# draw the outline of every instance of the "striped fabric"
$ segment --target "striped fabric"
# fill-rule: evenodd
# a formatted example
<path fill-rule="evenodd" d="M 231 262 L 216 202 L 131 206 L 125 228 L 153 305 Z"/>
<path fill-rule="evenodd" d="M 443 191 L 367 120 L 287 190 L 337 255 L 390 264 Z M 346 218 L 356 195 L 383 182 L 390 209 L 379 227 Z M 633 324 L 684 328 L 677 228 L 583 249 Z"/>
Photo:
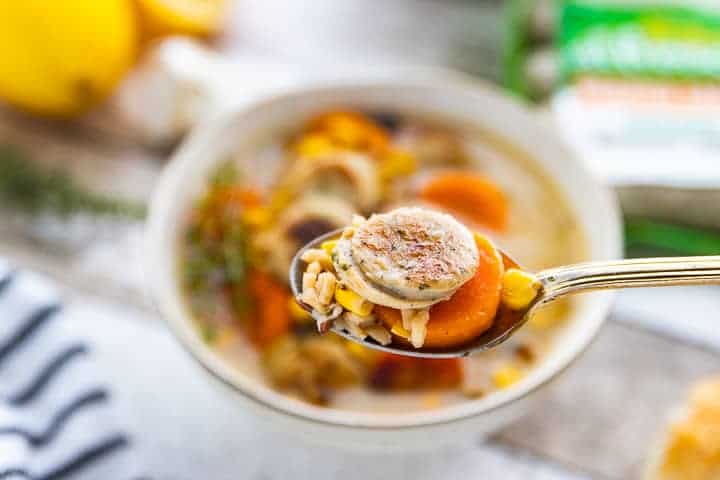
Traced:
<path fill-rule="evenodd" d="M 44 279 L 29 272 L 13 270 L 0 259 L 0 479 L 25 479 L 40 480 L 63 479 L 139 479 L 129 437 L 122 430 L 111 403 L 111 396 L 94 369 L 91 352 L 79 333 L 73 331 L 72 320 L 64 317 L 57 291 Z"/>

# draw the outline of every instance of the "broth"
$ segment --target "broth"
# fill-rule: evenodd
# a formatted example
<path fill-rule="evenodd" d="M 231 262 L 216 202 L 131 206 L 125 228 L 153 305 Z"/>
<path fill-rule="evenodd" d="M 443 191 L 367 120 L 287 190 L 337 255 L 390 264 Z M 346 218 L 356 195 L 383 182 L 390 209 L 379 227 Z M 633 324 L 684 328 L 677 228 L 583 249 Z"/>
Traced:
<path fill-rule="evenodd" d="M 208 189 L 189 214 L 180 252 L 181 282 L 187 304 L 204 338 L 229 362 L 237 368 L 287 394 L 312 403 L 353 410 L 399 412 L 427 409 L 488 395 L 521 381 L 550 351 L 573 307 L 570 300 L 556 302 L 536 314 L 525 327 L 500 347 L 462 360 L 422 360 L 399 358 L 372 351 L 329 334 L 321 336 L 314 331 L 314 321 L 303 317 L 294 305 L 286 283 L 288 261 L 308 236 L 346 225 L 353 213 L 367 214 L 403 205 L 422 204 L 445 210 L 492 238 L 502 249 L 512 252 L 521 265 L 532 270 L 586 260 L 587 244 L 565 198 L 525 152 L 479 128 L 442 121 L 401 115 L 334 111 L 316 117 L 260 147 L 254 155 L 228 160 L 208 182 Z M 428 199 L 427 187 L 448 171 L 463 172 L 468 181 L 458 185 L 447 198 Z"/>

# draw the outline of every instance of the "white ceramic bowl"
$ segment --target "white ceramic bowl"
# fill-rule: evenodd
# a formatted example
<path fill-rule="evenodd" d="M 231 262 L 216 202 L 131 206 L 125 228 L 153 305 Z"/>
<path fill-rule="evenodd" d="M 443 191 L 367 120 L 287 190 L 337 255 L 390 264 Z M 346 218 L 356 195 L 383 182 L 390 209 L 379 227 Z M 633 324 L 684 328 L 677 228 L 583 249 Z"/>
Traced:
<path fill-rule="evenodd" d="M 587 235 L 591 258 L 596 260 L 618 258 L 621 254 L 620 218 L 613 195 L 569 154 L 556 135 L 523 106 L 507 98 L 493 88 L 482 85 L 384 82 L 380 84 L 343 84 L 306 89 L 267 99 L 249 108 L 226 115 L 198 128 L 181 147 L 162 176 L 152 203 L 148 226 L 148 275 L 154 300 L 174 333 L 191 354 L 237 403 L 237 409 L 253 409 L 266 426 L 303 435 L 315 441 L 348 447 L 392 449 L 418 447 L 468 441 L 472 437 L 488 434 L 524 413 L 537 401 L 543 388 L 578 357 L 593 339 L 608 313 L 612 295 L 606 292 L 590 294 L 580 297 L 572 319 L 553 352 L 525 379 L 513 387 L 479 399 L 428 411 L 398 414 L 362 413 L 317 407 L 288 398 L 232 367 L 202 341 L 193 325 L 178 287 L 178 238 L 185 214 L 204 187 L 208 171 L 216 164 L 236 152 L 252 152 L 259 140 L 293 127 L 313 113 L 337 106 L 356 106 L 443 117 L 476 125 L 495 133 L 529 154 L 564 193 Z"/>

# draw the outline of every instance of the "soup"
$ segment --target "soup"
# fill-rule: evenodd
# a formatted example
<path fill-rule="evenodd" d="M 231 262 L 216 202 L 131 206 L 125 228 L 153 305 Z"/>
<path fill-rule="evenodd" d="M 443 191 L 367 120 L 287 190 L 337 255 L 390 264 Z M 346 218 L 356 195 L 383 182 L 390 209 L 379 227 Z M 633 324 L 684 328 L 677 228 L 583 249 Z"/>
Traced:
<path fill-rule="evenodd" d="M 524 328 L 499 348 L 464 359 L 431 360 L 400 357 L 368 349 L 331 334 L 319 335 L 313 319 L 295 303 L 287 283 L 289 264 L 297 249 L 317 236 L 349 224 L 354 216 L 386 211 L 402 206 L 424 206 L 449 213 L 475 231 L 489 237 L 502 249 L 513 252 L 520 264 L 532 270 L 579 261 L 586 257 L 586 243 L 564 198 L 524 152 L 476 127 L 385 112 L 334 110 L 310 118 L 294 131 L 280 133 L 260 146 L 252 156 L 224 160 L 207 181 L 207 188 L 189 212 L 180 250 L 181 286 L 196 324 L 206 342 L 231 363 L 283 393 L 314 404 L 359 410 L 394 411 L 435 407 L 491 394 L 521 381 L 546 356 L 572 308 L 571 300 L 555 303 L 538 312 Z"/>

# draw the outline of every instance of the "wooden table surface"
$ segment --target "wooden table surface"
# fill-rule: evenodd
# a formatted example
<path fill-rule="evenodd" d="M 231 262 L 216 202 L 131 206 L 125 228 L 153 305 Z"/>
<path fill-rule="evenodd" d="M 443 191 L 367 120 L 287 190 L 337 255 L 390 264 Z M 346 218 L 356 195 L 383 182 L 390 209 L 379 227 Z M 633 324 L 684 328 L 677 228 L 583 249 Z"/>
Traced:
<path fill-rule="evenodd" d="M 718 371 L 720 364 L 720 334 L 715 326 L 720 320 L 720 301 L 717 289 L 688 289 L 686 294 L 640 293 L 623 294 L 606 327 L 581 359 L 549 387 L 546 400 L 540 409 L 492 437 L 487 443 L 478 443 L 469 454 L 448 454 L 434 464 L 426 458 L 428 469 L 409 467 L 407 461 L 388 460 L 387 471 L 404 478 L 481 478 L 523 479 L 586 478 L 622 480 L 639 477 L 647 453 L 673 406 L 683 401 L 690 383 Z M 0 225 L 0 255 L 19 265 L 43 272 L 58 281 L 72 303 L 106 309 L 119 318 L 130 316 L 147 323 L 162 338 L 170 334 L 157 329 L 159 322 L 144 293 L 142 269 L 142 224 L 133 222 L 76 218 L 68 222 L 46 217 L 32 219 L 4 211 Z M 40 161 L 66 165 L 78 179 L 93 188 L 140 200 L 147 200 L 168 153 L 145 149 L 128 139 L 108 134 L 105 128 L 96 129 L 91 124 L 63 125 L 33 119 L 3 110 L 0 114 L 0 142 L 20 145 Z M 282 478 L 276 466 L 258 467 L 257 478 Z M 343 475 L 349 478 L 376 478 L 359 467 Z M 703 311 L 689 311 L 682 299 L 697 298 Z M 294 460 L 312 474 L 312 455 Z M 160 440 L 151 449 L 151 455 L 161 459 L 166 453 Z M 157 478 L 176 478 L 164 466 L 157 462 Z M 315 476 L 330 478 L 342 470 L 325 469 Z M 698 321 L 693 329 L 678 328 L 679 321 L 690 322 Z M 662 307 L 644 309 L 645 302 L 664 302 Z M 438 2 L 418 2 L 431 8 L 438 9 Z M 357 460 L 344 458 L 345 466 Z"/>

